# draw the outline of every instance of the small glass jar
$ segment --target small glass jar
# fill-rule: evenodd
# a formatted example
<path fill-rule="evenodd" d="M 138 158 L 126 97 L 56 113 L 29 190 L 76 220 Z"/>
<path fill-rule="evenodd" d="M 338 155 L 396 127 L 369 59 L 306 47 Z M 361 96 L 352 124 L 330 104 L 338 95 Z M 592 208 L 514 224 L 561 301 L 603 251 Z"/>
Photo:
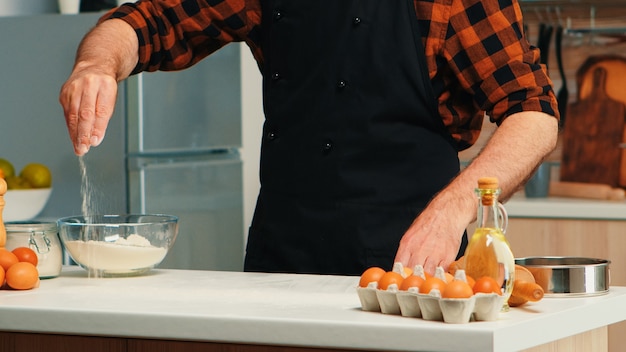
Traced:
<path fill-rule="evenodd" d="M 52 278 L 56 277 L 60 274 L 62 266 L 63 252 L 61 244 L 58 235 L 57 225 L 53 222 L 7 222 L 5 225 L 7 237 L 5 248 L 8 250 L 12 250 L 18 247 L 27 247 L 32 249 L 38 255 L 38 263 L 37 267 L 40 279 Z"/>

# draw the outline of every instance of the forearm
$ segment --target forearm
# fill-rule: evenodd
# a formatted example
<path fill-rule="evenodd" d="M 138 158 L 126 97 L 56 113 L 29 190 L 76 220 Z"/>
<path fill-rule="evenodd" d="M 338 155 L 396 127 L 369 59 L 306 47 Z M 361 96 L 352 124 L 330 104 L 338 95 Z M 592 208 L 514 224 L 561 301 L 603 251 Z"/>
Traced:
<path fill-rule="evenodd" d="M 458 207 L 454 213 L 467 217 L 468 223 L 472 221 L 476 204 L 474 192 L 477 180 L 481 177 L 486 176 L 497 177 L 502 191 L 500 199 L 505 200 L 512 196 L 531 175 L 538 164 L 555 148 L 558 134 L 558 123 L 556 118 L 540 112 L 528 111 L 510 115 L 496 130 L 484 148 L 478 155 L 433 201 L 433 205 Z"/>
<path fill-rule="evenodd" d="M 90 31 L 84 38 L 78 48 L 74 70 L 79 71 L 85 69 L 95 69 L 103 73 L 114 77 L 118 82 L 128 77 L 136 65 L 138 60 L 138 39 L 132 27 L 123 20 L 113 19 L 101 23 Z"/>

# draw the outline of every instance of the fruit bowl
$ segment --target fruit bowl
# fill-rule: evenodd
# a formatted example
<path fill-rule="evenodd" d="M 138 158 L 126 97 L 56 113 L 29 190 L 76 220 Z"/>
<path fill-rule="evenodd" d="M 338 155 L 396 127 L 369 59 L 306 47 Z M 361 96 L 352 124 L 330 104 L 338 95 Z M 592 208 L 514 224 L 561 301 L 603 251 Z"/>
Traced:
<path fill-rule="evenodd" d="M 178 233 L 178 220 L 177 216 L 158 214 L 126 214 L 124 215 L 104 215 L 74 216 L 62 218 L 57 221 L 59 236 L 65 249 L 77 264 L 88 271 L 90 275 L 99 276 L 132 276 L 144 274 L 159 264 L 165 257 L 168 251 L 173 245 Z"/>
<path fill-rule="evenodd" d="M 52 188 L 38 188 L 36 189 L 23 189 L 7 190 L 4 196 L 5 206 L 3 210 L 2 217 L 5 222 L 14 221 L 24 221 L 32 219 L 39 215 L 46 205 L 52 192 Z"/>

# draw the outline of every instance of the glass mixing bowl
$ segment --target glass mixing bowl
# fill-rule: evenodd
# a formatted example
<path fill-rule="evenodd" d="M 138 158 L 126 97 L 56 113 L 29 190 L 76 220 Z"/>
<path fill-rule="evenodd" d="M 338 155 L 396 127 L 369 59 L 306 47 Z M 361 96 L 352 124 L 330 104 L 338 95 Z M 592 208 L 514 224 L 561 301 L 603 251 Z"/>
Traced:
<path fill-rule="evenodd" d="M 76 263 L 90 273 L 97 276 L 131 276 L 143 274 L 158 265 L 165 257 L 168 251 L 173 245 L 178 233 L 178 217 L 170 215 L 154 214 L 128 214 L 124 215 L 102 215 L 74 216 L 62 218 L 57 221 L 59 236 L 65 249 Z"/>

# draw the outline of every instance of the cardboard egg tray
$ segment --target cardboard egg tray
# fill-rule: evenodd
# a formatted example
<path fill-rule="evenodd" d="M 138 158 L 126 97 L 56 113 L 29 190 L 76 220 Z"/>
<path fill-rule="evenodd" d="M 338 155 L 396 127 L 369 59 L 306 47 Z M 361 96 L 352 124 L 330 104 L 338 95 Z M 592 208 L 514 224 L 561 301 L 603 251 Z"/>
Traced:
<path fill-rule="evenodd" d="M 442 321 L 446 323 L 468 323 L 472 321 L 493 321 L 497 319 L 504 303 L 504 296 L 493 293 L 477 293 L 469 298 L 464 299 L 456 298 L 442 298 L 438 290 L 434 290 L 427 294 L 418 293 L 416 288 L 412 288 L 407 291 L 399 291 L 396 285 L 390 285 L 387 290 L 377 289 L 374 284 L 367 287 L 356 287 L 363 311 L 380 312 L 384 314 L 400 315 L 406 317 L 413 317 L 431 321 Z"/>

